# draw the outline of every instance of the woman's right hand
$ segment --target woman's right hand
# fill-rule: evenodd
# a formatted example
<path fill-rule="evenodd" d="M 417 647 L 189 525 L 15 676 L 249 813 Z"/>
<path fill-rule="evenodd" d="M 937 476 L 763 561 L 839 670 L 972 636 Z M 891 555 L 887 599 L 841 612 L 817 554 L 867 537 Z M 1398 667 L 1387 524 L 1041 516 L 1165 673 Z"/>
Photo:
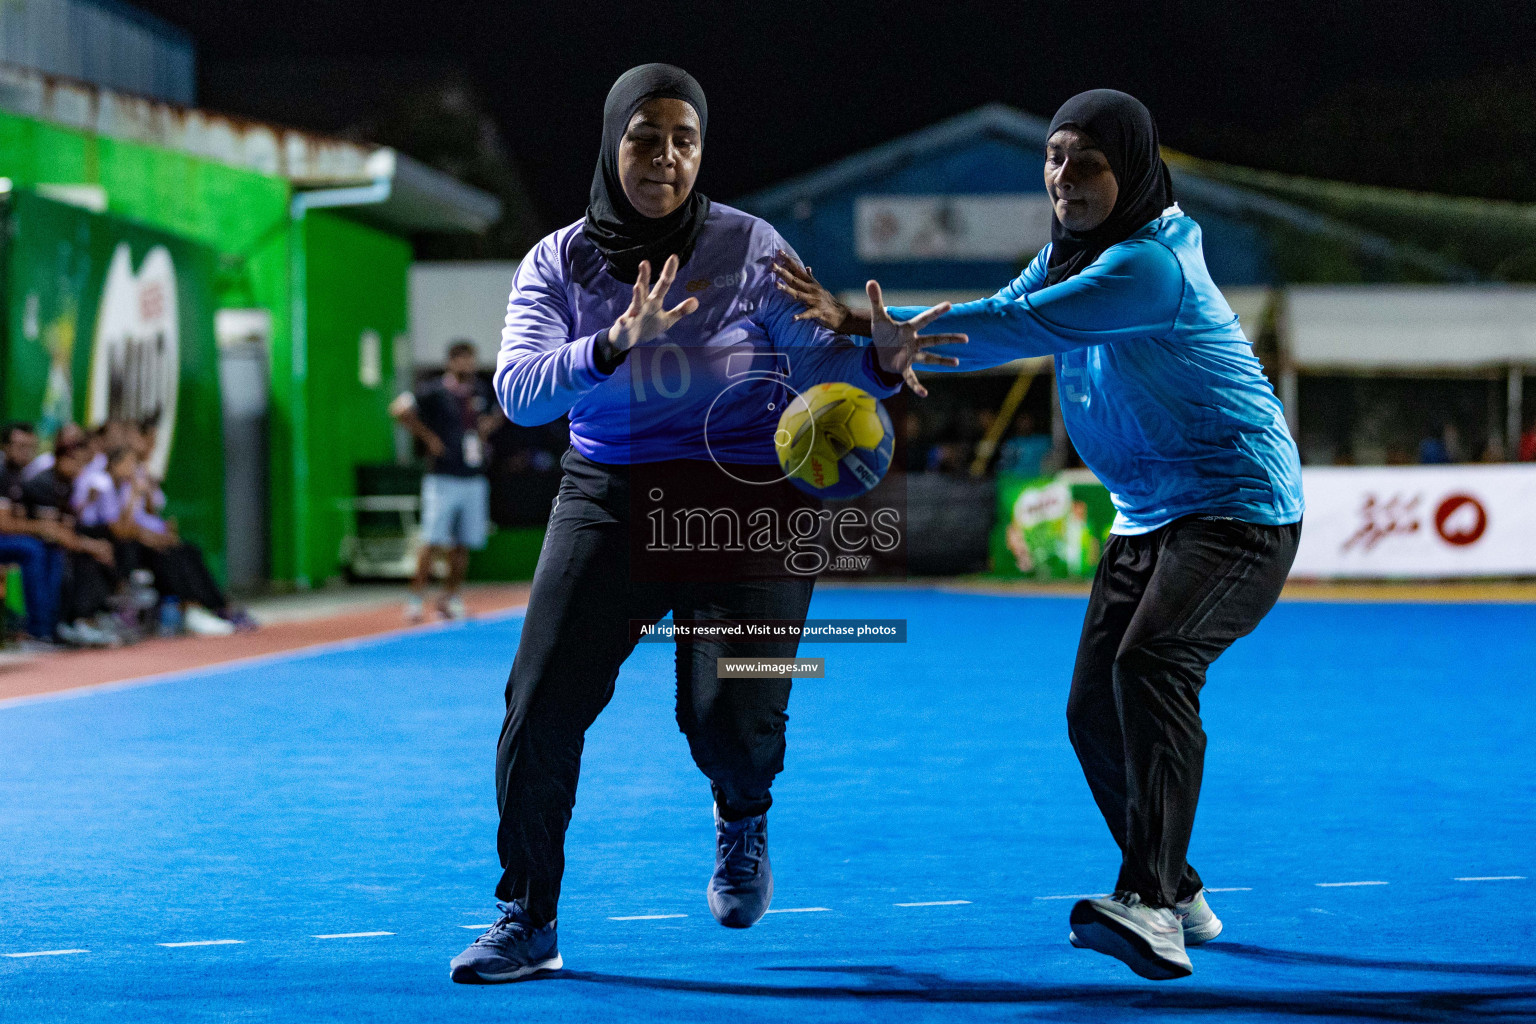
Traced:
<path fill-rule="evenodd" d="M 665 297 L 675 277 L 679 264 L 678 257 L 674 254 L 668 258 L 653 289 L 650 283 L 650 261 L 642 261 L 639 266 L 630 305 L 609 330 L 607 336 L 611 354 L 615 358 L 634 347 L 661 335 L 684 316 L 695 311 L 699 304 L 696 298 L 690 297 L 669 310 L 664 308 Z"/>

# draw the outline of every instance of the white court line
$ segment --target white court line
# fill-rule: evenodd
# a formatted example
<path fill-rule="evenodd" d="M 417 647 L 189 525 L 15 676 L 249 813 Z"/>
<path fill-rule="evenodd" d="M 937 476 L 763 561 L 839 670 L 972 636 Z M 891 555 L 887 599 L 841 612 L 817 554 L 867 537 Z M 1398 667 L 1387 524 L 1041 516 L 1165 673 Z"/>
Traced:
<path fill-rule="evenodd" d="M 461 924 L 459 927 L 472 930 L 483 930 L 491 927 L 493 923 L 486 923 L 484 924 Z"/>
<path fill-rule="evenodd" d="M 1389 883 L 1385 881 L 1373 880 L 1365 881 L 1334 882 L 1322 883 L 1314 883 L 1318 887 L 1344 887 L 1375 886 L 1388 885 Z"/>
<path fill-rule="evenodd" d="M 367 937 L 390 936 L 396 934 L 388 931 L 368 931 L 366 932 L 341 933 L 314 935 L 313 938 L 318 939 L 338 939 Z"/>
<path fill-rule="evenodd" d="M 1106 893 L 1091 893 L 1087 894 L 1076 894 L 1058 895 L 1038 896 L 1032 897 L 1036 900 L 1069 900 L 1102 898 L 1111 894 Z"/>
<path fill-rule="evenodd" d="M 614 921 L 627 921 L 656 920 L 685 918 L 689 915 L 682 913 L 676 913 L 674 914 L 661 914 L 618 916 L 611 916 L 607 919 Z"/>
<path fill-rule="evenodd" d="M 166 942 L 156 944 L 168 948 L 176 948 L 243 944 L 245 940 L 225 939 L 209 940 L 178 942 Z"/>
<path fill-rule="evenodd" d="M 805 907 L 801 908 L 791 908 L 771 909 L 765 912 L 769 914 L 784 913 L 828 912 L 830 912 L 830 908 L 820 907 Z"/>
<path fill-rule="evenodd" d="M 965 900 L 948 900 L 946 901 L 912 902 L 906 903 L 896 903 L 895 906 L 902 907 L 922 907 L 939 906 L 968 905 L 973 901 Z"/>
<path fill-rule="evenodd" d="M 3 955 L 12 958 L 22 958 L 42 956 L 51 956 L 86 953 L 90 950 L 82 949 L 60 949 L 53 950 L 7 953 Z"/>
<path fill-rule="evenodd" d="M 1458 877 L 1453 880 L 1459 881 L 1483 881 L 1506 880 L 1523 880 L 1527 876 L 1511 875 L 1504 876 L 1474 876 Z"/>
<path fill-rule="evenodd" d="M 1252 887 L 1221 887 L 1219 888 L 1207 887 L 1205 891 L 1210 892 L 1225 892 L 1248 891 L 1252 891 Z"/>

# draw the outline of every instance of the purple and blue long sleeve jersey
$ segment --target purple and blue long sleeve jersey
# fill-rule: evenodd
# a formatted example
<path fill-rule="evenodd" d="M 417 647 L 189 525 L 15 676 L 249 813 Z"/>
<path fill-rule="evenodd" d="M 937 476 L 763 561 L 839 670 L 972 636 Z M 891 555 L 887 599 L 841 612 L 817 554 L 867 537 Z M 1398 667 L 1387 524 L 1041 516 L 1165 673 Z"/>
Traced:
<path fill-rule="evenodd" d="M 594 342 L 629 306 L 633 288 L 606 273 L 600 252 L 584 237 L 581 220 L 542 239 L 518 267 L 511 292 L 493 386 L 504 410 L 514 423 L 533 426 L 569 414 L 571 443 L 580 454 L 602 464 L 625 464 L 689 458 L 758 466 L 777 463 L 773 440 L 780 414 L 792 396 L 820 382 L 847 381 L 881 398 L 897 392 L 901 378 L 880 371 L 871 344 L 830 332 L 812 321 L 793 318 L 805 309 L 776 289 L 771 266 L 777 250 L 792 251 L 769 223 L 714 202 L 690 260 L 680 269 L 664 303 L 669 309 L 692 295 L 700 306 L 659 337 L 635 348 L 610 376 L 601 374 L 594 365 Z"/>

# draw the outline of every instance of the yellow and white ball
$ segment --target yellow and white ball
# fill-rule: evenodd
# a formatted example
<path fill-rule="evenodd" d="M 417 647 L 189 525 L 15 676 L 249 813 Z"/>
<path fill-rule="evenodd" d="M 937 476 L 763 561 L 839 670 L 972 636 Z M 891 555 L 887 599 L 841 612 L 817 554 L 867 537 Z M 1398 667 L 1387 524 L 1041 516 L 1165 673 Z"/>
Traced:
<path fill-rule="evenodd" d="M 889 468 L 894 450 L 894 433 L 888 413 L 874 396 L 852 384 L 842 382 L 820 383 L 797 396 L 781 415 L 774 440 L 778 459 L 791 482 L 802 490 L 822 499 L 843 500 L 854 498 L 874 488 Z"/>

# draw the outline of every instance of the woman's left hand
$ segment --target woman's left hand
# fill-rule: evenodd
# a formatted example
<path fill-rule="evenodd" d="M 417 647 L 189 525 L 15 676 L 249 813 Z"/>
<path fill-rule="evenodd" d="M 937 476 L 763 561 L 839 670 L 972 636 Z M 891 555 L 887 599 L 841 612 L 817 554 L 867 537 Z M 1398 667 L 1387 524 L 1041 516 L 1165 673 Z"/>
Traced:
<path fill-rule="evenodd" d="M 926 398 L 928 393 L 918 380 L 913 367 L 917 364 L 957 367 L 960 361 L 955 357 L 935 355 L 921 350 L 936 345 L 965 344 L 968 340 L 968 335 L 955 333 L 928 335 L 918 335 L 920 329 L 950 310 L 952 303 L 944 302 L 932 307 L 904 322 L 898 322 L 886 311 L 880 286 L 877 281 L 871 280 L 865 285 L 871 308 L 872 337 L 880 365 L 887 373 L 900 374 L 916 395 Z"/>
<path fill-rule="evenodd" d="M 839 300 L 815 279 L 809 267 L 802 266 L 794 257 L 784 250 L 779 250 L 771 267 L 777 289 L 807 308 L 793 318 L 798 321 L 811 319 L 836 333 L 869 335 L 868 315 L 860 316 Z"/>

